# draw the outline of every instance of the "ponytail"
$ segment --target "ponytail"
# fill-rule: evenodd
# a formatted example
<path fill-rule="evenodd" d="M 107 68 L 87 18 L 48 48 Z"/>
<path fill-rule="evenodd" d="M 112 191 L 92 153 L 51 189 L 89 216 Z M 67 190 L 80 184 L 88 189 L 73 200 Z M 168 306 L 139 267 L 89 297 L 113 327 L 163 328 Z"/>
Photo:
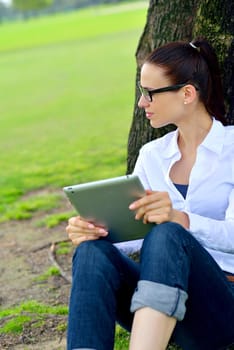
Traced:
<path fill-rule="evenodd" d="M 198 38 L 191 43 L 196 47 L 199 53 L 205 61 L 208 67 L 209 73 L 208 71 L 207 91 L 204 95 L 205 98 L 203 102 L 204 102 L 207 110 L 210 114 L 215 116 L 215 118 L 221 121 L 224 125 L 228 124 L 225 118 L 225 109 L 223 89 L 220 69 L 218 59 L 214 49 L 206 40 Z"/>
<path fill-rule="evenodd" d="M 214 50 L 207 40 L 201 38 L 197 38 L 190 43 L 186 42 L 173 42 L 157 48 L 146 60 L 146 62 L 158 65 L 165 69 L 166 75 L 172 80 L 173 84 L 189 83 L 194 85 L 198 89 L 200 98 L 209 114 L 214 117 L 225 125 L 227 124 L 225 117 L 225 108 L 224 99 L 221 76 L 218 60 Z"/>

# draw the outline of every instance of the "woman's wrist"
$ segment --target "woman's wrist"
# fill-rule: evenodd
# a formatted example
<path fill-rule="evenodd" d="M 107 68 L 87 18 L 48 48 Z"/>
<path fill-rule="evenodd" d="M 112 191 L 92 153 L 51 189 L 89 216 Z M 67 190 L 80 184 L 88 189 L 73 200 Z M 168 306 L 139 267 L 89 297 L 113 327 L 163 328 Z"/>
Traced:
<path fill-rule="evenodd" d="M 175 222 L 179 224 L 185 228 L 185 229 L 189 229 L 190 224 L 189 219 L 189 217 L 187 213 L 177 210 L 174 209 L 173 211 L 172 222 Z"/>

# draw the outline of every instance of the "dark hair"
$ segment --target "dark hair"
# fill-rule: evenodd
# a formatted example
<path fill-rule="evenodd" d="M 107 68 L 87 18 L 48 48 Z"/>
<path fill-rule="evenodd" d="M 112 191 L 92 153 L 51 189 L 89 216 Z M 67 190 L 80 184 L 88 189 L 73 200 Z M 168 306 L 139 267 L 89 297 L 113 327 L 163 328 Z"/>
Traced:
<path fill-rule="evenodd" d="M 173 84 L 188 83 L 186 82 L 193 84 L 199 91 L 200 98 L 209 114 L 210 114 L 225 125 L 227 124 L 225 117 L 225 109 L 221 75 L 218 60 L 215 52 L 213 48 L 206 39 L 198 38 L 191 42 L 172 42 L 162 46 L 153 51 L 146 60 L 145 62 L 151 63 L 160 66 L 165 69 L 166 75 L 170 77 Z"/>

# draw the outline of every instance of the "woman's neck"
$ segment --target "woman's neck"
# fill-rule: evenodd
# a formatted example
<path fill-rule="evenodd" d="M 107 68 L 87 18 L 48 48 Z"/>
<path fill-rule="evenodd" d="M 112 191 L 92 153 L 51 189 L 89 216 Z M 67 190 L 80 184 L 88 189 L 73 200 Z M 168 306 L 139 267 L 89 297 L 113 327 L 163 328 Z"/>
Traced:
<path fill-rule="evenodd" d="M 203 141 L 209 132 L 212 126 L 213 121 L 212 120 L 211 116 L 206 112 L 203 114 L 202 112 L 200 115 L 196 113 L 196 114 L 194 118 L 190 117 L 190 120 L 185 123 L 181 123 L 181 125 L 178 125 L 179 132 L 178 141 L 178 145 L 181 151 L 186 150 L 187 150 L 187 152 L 195 151 L 197 148 Z"/>

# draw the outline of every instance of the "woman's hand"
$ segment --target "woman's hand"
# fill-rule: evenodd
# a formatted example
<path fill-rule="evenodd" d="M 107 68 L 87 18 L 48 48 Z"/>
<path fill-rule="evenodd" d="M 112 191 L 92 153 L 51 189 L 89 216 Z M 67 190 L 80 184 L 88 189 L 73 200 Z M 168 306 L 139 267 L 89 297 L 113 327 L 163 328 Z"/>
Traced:
<path fill-rule="evenodd" d="M 165 222 L 176 222 L 187 228 L 189 227 L 189 219 L 187 214 L 183 212 L 173 209 L 172 203 L 168 193 L 165 192 L 146 190 L 146 195 L 140 199 L 134 202 L 129 206 L 130 210 L 135 210 L 136 212 L 135 218 L 138 220 L 142 219 L 144 223 L 148 223 L 147 222 L 159 224 Z"/>
<path fill-rule="evenodd" d="M 93 223 L 88 222 L 79 216 L 75 217 L 73 217 L 69 219 L 68 224 L 66 228 L 66 231 L 69 237 L 73 244 L 78 246 L 81 243 L 88 240 L 96 240 L 107 235 L 109 233 L 105 229 L 94 225 Z"/>

